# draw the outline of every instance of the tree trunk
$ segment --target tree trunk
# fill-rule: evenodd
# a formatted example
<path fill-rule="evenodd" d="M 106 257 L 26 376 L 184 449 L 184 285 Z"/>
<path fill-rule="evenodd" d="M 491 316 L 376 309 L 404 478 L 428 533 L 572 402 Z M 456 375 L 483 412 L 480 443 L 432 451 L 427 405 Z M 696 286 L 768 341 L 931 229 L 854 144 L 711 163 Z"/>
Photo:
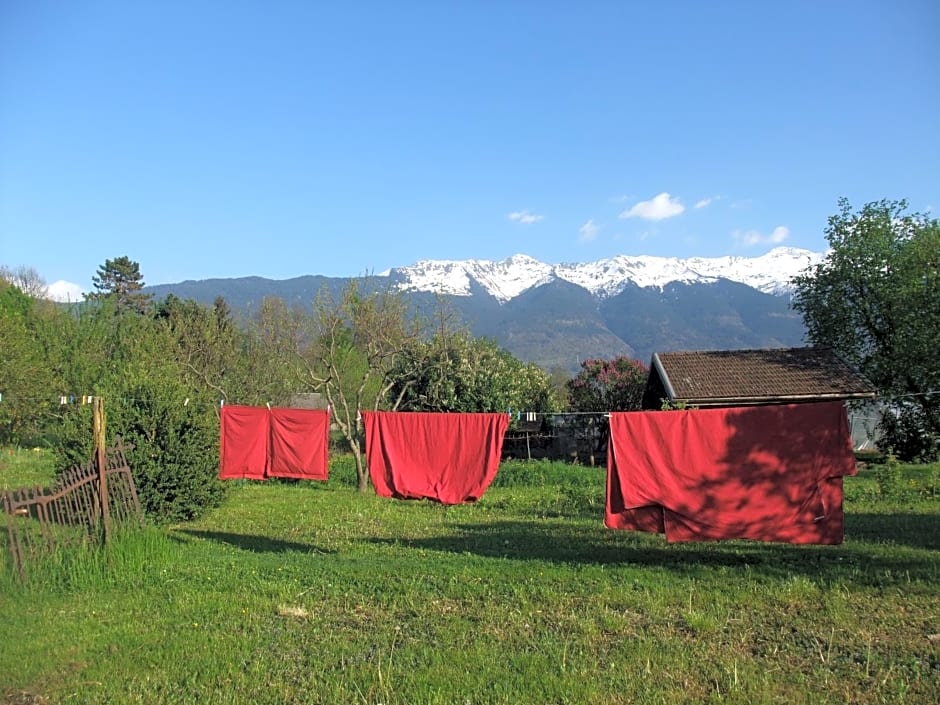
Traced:
<path fill-rule="evenodd" d="M 365 465 L 361 449 L 358 441 L 349 440 L 349 444 L 355 458 L 357 478 L 357 490 L 360 492 L 366 492 L 369 488 L 369 477 L 367 469 Z"/>

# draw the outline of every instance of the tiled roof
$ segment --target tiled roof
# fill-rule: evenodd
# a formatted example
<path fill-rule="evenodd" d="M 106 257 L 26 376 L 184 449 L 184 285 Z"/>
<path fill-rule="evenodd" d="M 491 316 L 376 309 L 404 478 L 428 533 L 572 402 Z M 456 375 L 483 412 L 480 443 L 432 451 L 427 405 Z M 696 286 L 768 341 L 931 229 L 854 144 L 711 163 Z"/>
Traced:
<path fill-rule="evenodd" d="M 823 399 L 871 398 L 876 392 L 869 382 L 828 348 L 801 348 L 658 353 L 654 357 L 651 375 L 659 372 L 670 399 L 695 404 L 761 403 Z"/>

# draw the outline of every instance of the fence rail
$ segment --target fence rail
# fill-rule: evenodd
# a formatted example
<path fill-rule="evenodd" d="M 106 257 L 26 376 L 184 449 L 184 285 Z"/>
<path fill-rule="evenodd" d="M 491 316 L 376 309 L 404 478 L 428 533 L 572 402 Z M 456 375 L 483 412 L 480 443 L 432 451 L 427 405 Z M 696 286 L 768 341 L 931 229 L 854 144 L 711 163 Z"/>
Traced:
<path fill-rule="evenodd" d="M 20 488 L 3 492 L 0 496 L 6 523 L 9 553 L 13 567 L 22 581 L 25 575 L 28 563 L 64 547 L 99 542 L 104 536 L 102 520 L 103 510 L 99 468 L 95 459 L 83 464 L 73 466 L 60 474 L 52 487 Z M 111 522 L 116 524 L 141 523 L 142 514 L 134 480 L 124 452 L 134 446 L 125 446 L 119 438 L 116 446 L 105 451 L 105 471 L 107 490 L 104 494 Z"/>

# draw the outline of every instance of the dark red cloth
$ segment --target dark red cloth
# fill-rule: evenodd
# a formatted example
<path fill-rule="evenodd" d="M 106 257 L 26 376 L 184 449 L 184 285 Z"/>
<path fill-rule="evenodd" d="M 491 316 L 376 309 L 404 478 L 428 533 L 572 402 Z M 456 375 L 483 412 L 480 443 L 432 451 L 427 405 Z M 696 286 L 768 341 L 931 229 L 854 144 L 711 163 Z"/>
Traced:
<path fill-rule="evenodd" d="M 270 414 L 270 435 L 271 451 L 267 475 L 271 477 L 322 480 L 328 480 L 328 448 L 330 419 L 328 410 L 273 408 Z"/>
<path fill-rule="evenodd" d="M 327 410 L 251 407 L 226 404 L 221 410 L 220 437 L 220 479 L 262 479 L 273 477 L 326 480 L 328 476 L 328 454 L 329 414 Z"/>
<path fill-rule="evenodd" d="M 377 494 L 384 497 L 433 499 L 446 504 L 457 504 L 477 500 L 483 495 L 495 476 L 500 460 L 503 440 L 509 421 L 508 414 L 491 413 L 361 412 L 365 421 L 367 466 Z"/>
<path fill-rule="evenodd" d="M 668 541 L 710 540 L 740 538 L 793 543 L 837 544 L 843 541 L 842 477 L 855 474 L 855 464 L 846 412 L 841 402 L 657 412 L 616 412 L 611 414 L 605 525 L 610 528 L 665 532 Z"/>
<path fill-rule="evenodd" d="M 220 435 L 220 479 L 264 479 L 267 467 L 269 451 L 269 433 L 268 410 L 264 408 L 233 405 L 226 405 L 221 408 Z"/>

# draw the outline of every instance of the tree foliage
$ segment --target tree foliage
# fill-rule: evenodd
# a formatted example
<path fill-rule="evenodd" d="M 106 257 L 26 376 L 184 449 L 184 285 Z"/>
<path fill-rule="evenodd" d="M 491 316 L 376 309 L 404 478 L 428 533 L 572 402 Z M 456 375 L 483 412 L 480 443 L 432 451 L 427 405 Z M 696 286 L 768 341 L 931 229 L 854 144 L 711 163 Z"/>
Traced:
<path fill-rule="evenodd" d="M 546 412 L 557 410 L 558 404 L 549 375 L 536 365 L 521 362 L 493 341 L 485 338 L 474 338 L 464 331 L 454 332 L 437 333 L 430 341 L 419 341 L 399 357 L 389 392 L 390 403 L 397 409 L 411 411 L 442 411 L 485 412 L 515 410 Z"/>
<path fill-rule="evenodd" d="M 47 319 L 55 313 L 54 308 L 24 293 L 19 287 L 0 280 L 0 394 L 4 395 L 0 408 L 0 443 L 36 445 L 42 435 L 41 420 L 49 403 L 48 395 L 41 392 L 55 387 L 57 362 L 51 359 L 43 342 L 44 334 L 47 329 Z"/>
<path fill-rule="evenodd" d="M 361 410 L 378 409 L 383 406 L 391 383 L 391 375 L 398 357 L 421 336 L 420 321 L 408 319 L 406 302 L 397 291 L 390 289 L 377 289 L 369 278 L 361 282 L 353 279 L 338 298 L 323 290 L 314 305 L 314 313 L 307 324 L 292 330 L 291 342 L 303 366 L 299 381 L 303 386 L 323 393 L 333 411 L 333 419 L 355 459 L 359 491 L 368 489 L 368 472 L 364 462 Z"/>
<path fill-rule="evenodd" d="M 573 411 L 586 412 L 624 411 L 640 409 L 649 369 L 641 362 L 625 356 L 620 356 L 611 360 L 593 359 L 583 361 L 578 374 L 567 383 L 569 406 Z"/>
<path fill-rule="evenodd" d="M 940 426 L 940 356 L 937 352 L 937 342 L 940 338 L 940 223 L 920 213 L 909 213 L 906 201 L 883 201 L 868 203 L 855 213 L 846 199 L 839 200 L 839 212 L 829 218 L 826 234 L 830 249 L 823 261 L 794 280 L 797 294 L 793 307 L 802 313 L 811 343 L 830 347 L 867 376 L 897 413 L 886 416 L 884 428 L 888 445 L 900 458 L 936 457 Z"/>
<path fill-rule="evenodd" d="M 107 301 L 100 307 L 87 309 L 61 323 L 70 326 L 73 351 L 62 388 L 104 398 L 107 417 L 107 438 L 110 445 L 118 435 L 135 447 L 128 455 L 142 505 L 150 518 L 160 522 L 192 519 L 221 500 L 225 490 L 218 478 L 218 402 L 213 392 L 189 383 L 178 360 L 175 339 L 168 327 L 156 316 L 114 316 L 113 301 Z M 62 467 L 87 461 L 93 451 L 91 406 L 72 403 L 54 408 L 47 436 L 59 455 Z"/>
<path fill-rule="evenodd" d="M 151 296 L 142 292 L 144 283 L 139 264 L 125 256 L 121 256 L 114 259 L 107 259 L 92 278 L 93 285 L 97 291 L 86 295 L 87 300 L 99 300 L 108 299 L 113 300 L 116 312 L 132 311 L 139 313 L 144 313 L 148 310 L 151 300 Z"/>

